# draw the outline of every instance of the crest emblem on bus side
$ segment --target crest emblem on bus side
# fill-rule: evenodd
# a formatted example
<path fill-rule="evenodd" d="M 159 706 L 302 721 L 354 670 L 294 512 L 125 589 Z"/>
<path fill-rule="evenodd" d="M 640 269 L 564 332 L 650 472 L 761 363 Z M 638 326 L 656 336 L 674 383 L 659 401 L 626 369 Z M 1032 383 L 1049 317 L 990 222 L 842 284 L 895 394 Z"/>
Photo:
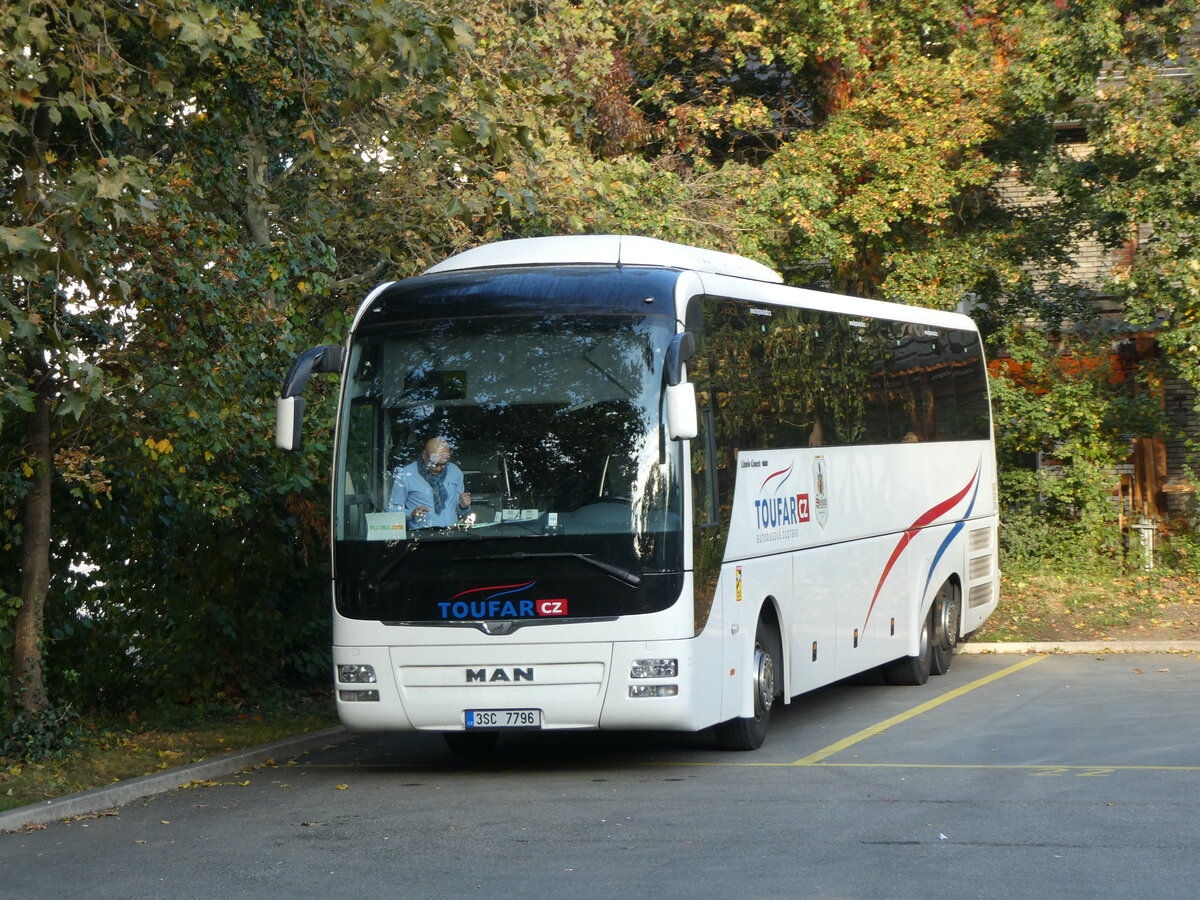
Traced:
<path fill-rule="evenodd" d="M 823 529 L 828 521 L 829 509 L 826 461 L 823 456 L 816 456 L 813 464 L 814 502 L 816 520 Z"/>

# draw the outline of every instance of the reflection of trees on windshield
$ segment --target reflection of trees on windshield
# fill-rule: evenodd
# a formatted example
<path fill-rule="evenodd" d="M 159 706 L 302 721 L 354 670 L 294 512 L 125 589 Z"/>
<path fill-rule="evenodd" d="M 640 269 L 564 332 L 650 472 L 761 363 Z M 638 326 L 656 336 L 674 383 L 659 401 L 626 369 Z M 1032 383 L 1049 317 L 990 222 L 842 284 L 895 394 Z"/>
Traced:
<path fill-rule="evenodd" d="M 662 354 L 673 328 L 671 321 L 623 316 L 517 316 L 443 320 L 409 330 L 359 340 L 354 394 L 378 407 L 385 423 L 377 440 L 384 445 L 382 481 L 396 467 L 415 460 L 429 437 L 447 437 L 473 500 L 478 525 L 500 521 L 503 508 L 568 514 L 602 503 L 604 528 L 610 532 L 619 517 L 622 531 L 638 534 L 639 555 L 655 553 L 654 539 L 646 533 L 661 528 L 667 504 L 673 499 L 668 475 L 661 469 L 658 424 Z M 349 416 L 347 446 L 360 448 L 367 442 L 359 432 L 364 416 Z M 352 455 L 359 460 L 367 455 L 360 449 Z"/>

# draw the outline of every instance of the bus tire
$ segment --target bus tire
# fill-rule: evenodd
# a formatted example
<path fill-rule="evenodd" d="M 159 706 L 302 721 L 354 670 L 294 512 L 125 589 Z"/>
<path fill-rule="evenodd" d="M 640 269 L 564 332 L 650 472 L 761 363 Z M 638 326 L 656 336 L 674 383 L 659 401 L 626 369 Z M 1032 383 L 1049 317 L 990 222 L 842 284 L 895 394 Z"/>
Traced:
<path fill-rule="evenodd" d="M 893 685 L 922 685 L 926 683 L 931 672 L 933 651 L 933 642 L 931 634 L 933 629 L 933 609 L 925 618 L 922 624 L 919 642 L 919 653 L 915 656 L 906 656 L 894 661 L 886 666 L 885 673 L 888 682 Z"/>
<path fill-rule="evenodd" d="M 443 733 L 444 740 L 448 748 L 455 753 L 465 755 L 476 755 L 491 752 L 495 748 L 500 734 L 495 731 L 448 731 Z"/>
<path fill-rule="evenodd" d="M 769 725 L 771 710 L 776 699 L 782 695 L 781 642 L 775 628 L 760 618 L 756 628 L 754 655 L 754 675 L 752 685 L 754 708 L 754 716 L 731 719 L 716 726 L 717 745 L 724 750 L 742 751 L 756 750 L 763 744 Z"/>
<path fill-rule="evenodd" d="M 933 623 L 931 669 L 933 675 L 944 675 L 950 668 L 953 655 L 958 643 L 958 633 L 960 625 L 961 605 L 958 589 L 948 580 L 939 589 L 934 599 L 931 613 Z"/>

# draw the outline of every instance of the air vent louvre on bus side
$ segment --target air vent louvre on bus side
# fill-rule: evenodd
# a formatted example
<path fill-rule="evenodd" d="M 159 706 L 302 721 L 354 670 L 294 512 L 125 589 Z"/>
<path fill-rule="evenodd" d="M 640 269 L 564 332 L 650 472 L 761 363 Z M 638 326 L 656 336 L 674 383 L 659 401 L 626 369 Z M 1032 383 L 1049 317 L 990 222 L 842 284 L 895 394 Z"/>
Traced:
<path fill-rule="evenodd" d="M 992 528 L 973 529 L 969 535 L 969 551 L 974 552 L 990 548 L 992 537 Z"/>
<path fill-rule="evenodd" d="M 988 578 L 991 574 L 993 562 L 993 556 L 990 554 L 971 559 L 969 565 L 969 579 L 973 582 L 980 581 Z"/>
<path fill-rule="evenodd" d="M 993 586 L 991 581 L 983 584 L 977 585 L 971 588 L 968 597 L 968 604 L 972 608 L 985 605 L 991 602 L 993 595 Z"/>

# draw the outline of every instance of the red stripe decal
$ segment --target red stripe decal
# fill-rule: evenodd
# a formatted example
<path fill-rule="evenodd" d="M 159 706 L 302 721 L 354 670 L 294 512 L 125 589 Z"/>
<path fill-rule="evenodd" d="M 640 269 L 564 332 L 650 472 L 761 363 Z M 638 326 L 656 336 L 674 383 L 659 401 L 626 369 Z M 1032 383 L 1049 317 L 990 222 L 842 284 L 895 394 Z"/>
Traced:
<path fill-rule="evenodd" d="M 506 585 L 500 585 L 490 586 L 467 590 L 459 593 L 451 597 L 447 602 L 452 602 L 457 599 L 471 593 L 486 591 L 494 591 L 515 588 L 523 588 L 528 587 L 535 583 L 534 580 L 525 583 Z"/>
<path fill-rule="evenodd" d="M 771 474 L 765 479 L 760 487 L 760 491 L 774 478 L 780 475 L 790 472 L 794 464 L 784 469 Z"/>
<path fill-rule="evenodd" d="M 862 629 L 864 634 L 881 589 L 896 561 L 921 528 L 935 521 L 943 514 L 951 509 L 965 497 L 978 477 L 979 468 L 965 487 L 953 496 L 929 509 L 916 519 L 902 535 L 887 562 L 875 589 Z"/>

